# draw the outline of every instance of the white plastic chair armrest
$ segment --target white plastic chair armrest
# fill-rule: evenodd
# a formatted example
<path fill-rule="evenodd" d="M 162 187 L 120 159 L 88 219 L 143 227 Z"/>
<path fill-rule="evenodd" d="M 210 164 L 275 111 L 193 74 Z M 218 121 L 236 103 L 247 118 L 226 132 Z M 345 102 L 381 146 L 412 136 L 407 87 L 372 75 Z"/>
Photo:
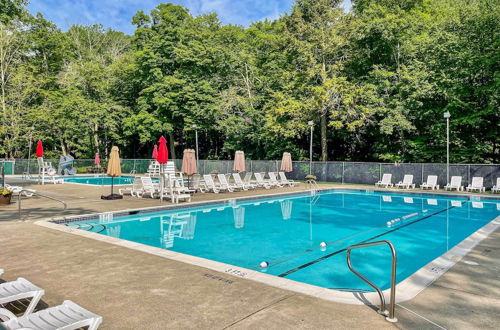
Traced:
<path fill-rule="evenodd" d="M 0 308 L 0 320 L 5 321 L 10 321 L 8 320 L 16 318 L 16 315 L 15 315 L 11 312 L 8 310 L 4 308 Z"/>

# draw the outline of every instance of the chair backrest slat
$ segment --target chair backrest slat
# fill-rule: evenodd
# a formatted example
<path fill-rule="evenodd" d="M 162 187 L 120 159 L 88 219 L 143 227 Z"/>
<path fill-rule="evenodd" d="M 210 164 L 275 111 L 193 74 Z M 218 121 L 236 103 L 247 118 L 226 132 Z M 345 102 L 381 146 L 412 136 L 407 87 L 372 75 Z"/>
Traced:
<path fill-rule="evenodd" d="M 384 173 L 381 181 L 383 183 L 391 183 L 392 174 L 388 173 Z"/>

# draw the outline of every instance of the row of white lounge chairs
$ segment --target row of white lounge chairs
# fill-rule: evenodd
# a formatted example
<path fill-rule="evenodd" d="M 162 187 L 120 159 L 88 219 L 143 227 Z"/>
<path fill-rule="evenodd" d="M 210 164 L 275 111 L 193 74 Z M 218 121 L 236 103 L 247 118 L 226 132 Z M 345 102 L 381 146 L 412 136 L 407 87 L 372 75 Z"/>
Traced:
<path fill-rule="evenodd" d="M 145 196 L 153 198 L 170 199 L 173 203 L 177 203 L 181 200 L 187 201 L 191 201 L 191 196 L 195 191 L 217 193 L 226 191 L 230 192 L 260 188 L 270 189 L 275 187 L 296 186 L 298 183 L 288 179 L 284 172 L 268 172 L 269 179 L 264 178 L 265 173 L 252 173 L 248 172 L 242 180 L 240 173 L 224 174 L 217 174 L 215 178 L 209 174 L 201 176 L 193 176 L 191 187 L 187 186 L 181 173 L 177 175 L 172 173 L 164 175 L 164 185 L 162 190 L 161 182 L 155 182 L 150 176 L 136 177 L 133 182 L 132 187 L 122 188 L 118 190 L 121 195 L 129 194 L 135 197 L 141 198 Z M 232 176 L 233 181 L 229 181 Z"/>
<path fill-rule="evenodd" d="M 34 312 L 33 311 L 43 296 L 45 291 L 24 278 L 18 278 L 17 280 L 8 282 L 0 283 L 0 329 L 15 330 L 37 330 L 60 329 L 69 330 L 87 327 L 90 330 L 96 330 L 102 322 L 102 317 L 87 310 L 73 302 L 68 300 L 64 301 L 61 305 Z M 30 299 L 30 302 L 23 315 L 18 317 L 6 308 L 1 308 L 3 305 L 23 300 Z M 0 268 L 0 276 L 4 273 Z"/>
<path fill-rule="evenodd" d="M 417 186 L 413 182 L 413 175 L 405 174 L 403 180 L 395 184 L 392 183 L 392 174 L 386 173 L 382 175 L 382 180 L 378 181 L 374 186 L 387 188 L 392 187 L 407 189 L 413 189 Z M 465 186 L 466 191 L 475 192 L 473 191 L 481 192 L 485 192 L 484 181 L 483 177 L 473 177 L 471 182 L 466 188 Z M 449 190 L 464 191 L 464 186 L 462 186 L 462 176 L 452 176 L 450 182 L 444 186 L 444 190 Z M 439 177 L 435 175 L 429 175 L 426 181 L 420 185 L 420 189 L 430 189 L 432 190 L 441 188 L 437 182 Z M 497 183 L 491 188 L 492 192 L 500 192 L 500 178 L 497 178 Z"/>

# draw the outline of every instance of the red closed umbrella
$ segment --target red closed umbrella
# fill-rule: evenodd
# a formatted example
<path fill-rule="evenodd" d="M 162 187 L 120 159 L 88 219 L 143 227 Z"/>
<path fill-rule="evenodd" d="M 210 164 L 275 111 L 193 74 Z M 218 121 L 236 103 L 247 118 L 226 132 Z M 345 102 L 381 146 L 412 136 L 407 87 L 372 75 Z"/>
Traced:
<path fill-rule="evenodd" d="M 168 160 L 168 150 L 166 144 L 167 143 L 166 139 L 162 136 L 161 137 L 159 140 L 159 146 L 157 155 L 156 160 L 161 164 L 166 164 Z"/>
<path fill-rule="evenodd" d="M 39 157 L 43 157 L 43 153 L 44 153 L 43 149 L 43 145 L 41 140 L 39 140 L 37 144 L 36 151 L 36 156 Z"/>
<path fill-rule="evenodd" d="M 161 184 L 160 200 L 163 201 L 163 191 L 165 183 L 164 184 L 163 168 L 164 170 L 163 164 L 166 164 L 168 160 L 168 150 L 166 145 L 167 141 L 166 140 L 162 135 L 159 140 L 159 144 L 158 153 L 156 159 L 160 164 Z"/>
<path fill-rule="evenodd" d="M 100 161 L 101 163 L 100 159 L 99 154 L 100 153 L 96 152 L 94 162 L 95 165 L 100 165 Z"/>
<path fill-rule="evenodd" d="M 155 159 L 157 158 L 158 154 L 158 147 L 155 143 L 154 148 L 152 154 L 152 158 Z"/>

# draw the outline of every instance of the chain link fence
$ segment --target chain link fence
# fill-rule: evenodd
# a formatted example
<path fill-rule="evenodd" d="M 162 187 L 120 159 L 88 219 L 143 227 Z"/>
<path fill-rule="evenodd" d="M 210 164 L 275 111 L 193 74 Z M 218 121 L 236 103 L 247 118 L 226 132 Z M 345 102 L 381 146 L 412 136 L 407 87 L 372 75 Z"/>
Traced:
<path fill-rule="evenodd" d="M 318 181 L 327 182 L 362 184 L 373 184 L 381 179 L 383 173 L 392 173 L 392 183 L 402 181 L 405 174 L 412 174 L 417 185 L 425 181 L 428 175 L 438 175 L 438 185 L 443 186 L 447 183 L 446 172 L 446 164 L 418 163 L 381 163 L 359 162 L 312 162 L 311 170 L 309 161 L 293 161 L 293 171 L 286 175 L 291 179 L 302 180 L 310 173 L 316 176 Z M 487 189 L 496 184 L 496 180 L 500 175 L 500 165 L 460 164 L 449 164 L 449 176 L 462 176 L 462 183 L 465 187 L 472 181 L 472 177 L 479 176 L 484 178 L 484 184 Z M 220 173 L 229 173 L 233 171 L 234 162 L 230 160 L 198 160 L 198 170 L 199 174 Z M 36 159 L 31 160 L 23 159 L 5 161 L 6 174 L 38 173 L 38 167 Z M 281 164 L 281 160 L 246 160 L 245 165 L 247 172 L 262 172 L 279 171 Z M 147 159 L 122 159 L 122 173 L 146 173 L 151 160 Z M 88 173 L 94 165 L 94 159 L 75 159 L 73 166 L 79 174 Z M 183 159 L 174 159 L 177 170 L 181 169 Z M 51 162 L 56 169 L 59 161 L 55 159 L 45 159 L 45 161 Z M 104 159 L 100 166 L 107 166 Z"/>

